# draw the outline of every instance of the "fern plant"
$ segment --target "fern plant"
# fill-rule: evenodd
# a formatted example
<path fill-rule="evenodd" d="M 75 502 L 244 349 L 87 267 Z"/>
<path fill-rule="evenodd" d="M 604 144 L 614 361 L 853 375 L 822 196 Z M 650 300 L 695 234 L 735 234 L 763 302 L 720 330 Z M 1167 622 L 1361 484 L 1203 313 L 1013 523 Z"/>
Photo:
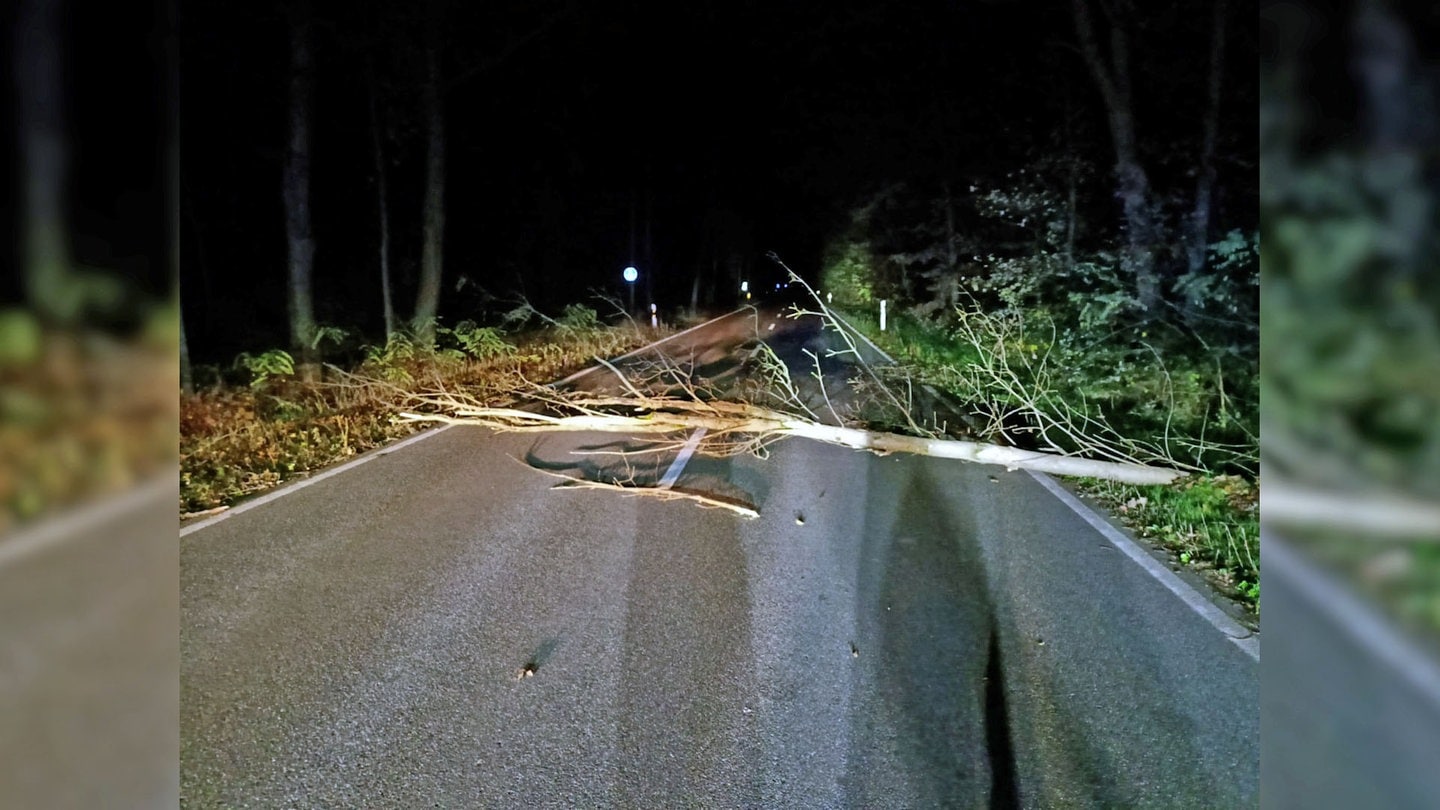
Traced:
<path fill-rule="evenodd" d="M 288 352 L 280 349 L 272 349 L 256 355 L 244 352 L 237 356 L 233 367 L 245 369 L 251 376 L 250 387 L 255 388 L 261 387 L 274 377 L 290 376 L 294 374 L 294 359 Z"/>

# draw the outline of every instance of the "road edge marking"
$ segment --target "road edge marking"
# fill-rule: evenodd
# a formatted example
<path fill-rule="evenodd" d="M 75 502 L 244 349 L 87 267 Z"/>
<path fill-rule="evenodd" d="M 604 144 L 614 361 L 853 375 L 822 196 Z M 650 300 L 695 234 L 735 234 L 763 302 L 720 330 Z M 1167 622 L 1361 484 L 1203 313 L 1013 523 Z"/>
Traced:
<path fill-rule="evenodd" d="M 181 527 L 178 534 L 181 538 L 321 481 L 369 462 L 376 458 L 446 431 L 455 425 L 444 425 L 394 443 L 381 446 L 365 453 L 347 462 L 272 490 L 251 500 L 247 500 L 217 515 Z M 740 308 L 616 357 L 612 361 L 626 358 L 649 350 L 663 343 L 746 311 L 748 308 Z M 559 386 L 601 368 L 597 363 L 549 385 Z"/>
<path fill-rule="evenodd" d="M 678 480 L 684 469 L 695 452 L 701 440 L 707 432 L 707 428 L 701 427 L 690 437 L 682 447 L 680 451 L 660 480 L 658 488 L 663 490 L 670 489 Z"/>
<path fill-rule="evenodd" d="M 373 449 L 347 462 L 277 488 L 253 499 L 245 501 L 217 515 L 180 528 L 179 536 L 183 537 L 294 492 L 369 462 L 377 458 L 444 432 L 456 425 L 448 424 L 437 428 L 427 430 L 397 442 Z"/>
<path fill-rule="evenodd" d="M 897 361 L 882 349 L 872 340 L 862 332 L 851 324 L 830 307 L 826 305 L 822 304 L 825 313 L 862 340 L 889 363 L 896 365 Z"/>
<path fill-rule="evenodd" d="M 1258 635 L 1242 625 L 1215 605 L 1202 594 L 1152 557 L 1141 547 L 1045 473 L 1028 470 L 1026 472 L 1059 500 L 1105 537 L 1107 541 L 1137 564 L 1258 663 L 1260 659 L 1260 643 Z M 823 309 L 839 323 L 859 337 L 882 357 L 892 363 L 897 362 L 862 332 L 828 307 Z"/>
<path fill-rule="evenodd" d="M 33 554 L 80 539 L 87 539 L 99 536 L 91 531 L 101 526 L 125 519 L 135 512 L 149 507 L 151 499 L 158 501 L 165 494 L 178 492 L 178 469 L 173 469 L 170 474 L 150 477 L 125 490 L 86 504 L 64 507 L 56 514 L 44 517 L 32 524 L 23 524 L 4 535 L 0 535 L 0 568 Z"/>
<path fill-rule="evenodd" d="M 1268 571 L 1279 576 L 1309 603 L 1308 607 L 1329 619 L 1356 645 L 1365 649 L 1395 670 L 1436 708 L 1440 710 L 1440 667 L 1419 648 L 1394 627 L 1393 623 L 1374 607 L 1367 604 L 1333 575 L 1306 559 L 1304 554 L 1289 541 L 1261 526 L 1262 555 Z"/>
<path fill-rule="evenodd" d="M 1258 663 L 1260 659 L 1260 641 L 1258 635 L 1228 615 L 1192 586 L 1187 583 L 1149 554 L 1145 550 L 1045 473 L 1026 469 L 1028 474 L 1099 533 L 1118 550 L 1122 552 Z"/>

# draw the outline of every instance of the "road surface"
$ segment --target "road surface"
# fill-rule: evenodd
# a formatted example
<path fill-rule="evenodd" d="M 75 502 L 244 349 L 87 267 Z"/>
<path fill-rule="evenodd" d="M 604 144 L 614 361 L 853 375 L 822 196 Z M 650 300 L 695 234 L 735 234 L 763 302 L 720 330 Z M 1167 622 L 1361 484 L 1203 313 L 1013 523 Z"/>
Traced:
<path fill-rule="evenodd" d="M 598 475 L 614 458 L 570 452 L 618 442 L 614 435 L 499 435 L 475 426 L 431 433 L 220 519 L 181 529 L 181 800 L 185 807 L 1238 807 L 1258 801 L 1258 641 L 1240 627 L 1048 479 L 1022 472 L 922 458 L 877 456 L 797 440 L 776 445 L 768 459 L 691 457 L 680 469 L 673 452 L 633 463 L 627 473 L 644 483 L 678 472 L 675 488 L 745 497 L 760 509 L 754 520 L 692 504 L 597 491 L 558 491 L 534 466 Z M 718 363 L 738 335 L 775 321 L 763 312 L 758 321 L 740 315 L 668 342 L 668 354 Z M 778 338 L 803 345 L 812 326 L 781 321 Z"/>

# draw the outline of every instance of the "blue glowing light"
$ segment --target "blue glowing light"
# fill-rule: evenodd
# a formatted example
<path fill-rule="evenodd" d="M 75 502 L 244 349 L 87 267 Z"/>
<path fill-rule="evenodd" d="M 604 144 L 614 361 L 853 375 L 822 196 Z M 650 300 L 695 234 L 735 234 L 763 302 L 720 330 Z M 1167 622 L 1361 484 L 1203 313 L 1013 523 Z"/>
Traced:
<path fill-rule="evenodd" d="M 638 277 L 638 272 L 636 268 L 632 266 L 629 266 L 624 269 L 622 274 L 625 281 L 631 283 L 635 282 Z"/>

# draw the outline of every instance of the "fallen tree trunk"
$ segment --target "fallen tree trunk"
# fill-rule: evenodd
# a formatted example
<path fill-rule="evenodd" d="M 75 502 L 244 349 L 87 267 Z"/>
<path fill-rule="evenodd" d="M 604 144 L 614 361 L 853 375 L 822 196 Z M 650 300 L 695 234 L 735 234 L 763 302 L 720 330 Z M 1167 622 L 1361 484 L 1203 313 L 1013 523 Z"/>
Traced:
<path fill-rule="evenodd" d="M 480 425 L 503 431 L 592 431 L 637 434 L 671 434 L 704 428 L 708 431 L 701 448 L 716 455 L 731 455 L 758 450 L 780 438 L 800 437 L 882 454 L 903 453 L 976 462 L 1061 475 L 1099 478 L 1137 485 L 1169 484 L 1185 474 L 1179 470 L 1133 463 L 1095 460 L 972 441 L 915 437 L 851 427 L 829 425 L 745 403 L 678 400 L 660 397 L 636 399 L 553 400 L 549 402 L 575 411 L 567 415 L 555 415 L 508 408 L 491 408 L 469 399 L 446 394 L 420 398 L 446 413 L 403 412 L 400 417 L 407 420 Z M 599 409 L 619 406 L 631 411 L 628 415 Z"/>

